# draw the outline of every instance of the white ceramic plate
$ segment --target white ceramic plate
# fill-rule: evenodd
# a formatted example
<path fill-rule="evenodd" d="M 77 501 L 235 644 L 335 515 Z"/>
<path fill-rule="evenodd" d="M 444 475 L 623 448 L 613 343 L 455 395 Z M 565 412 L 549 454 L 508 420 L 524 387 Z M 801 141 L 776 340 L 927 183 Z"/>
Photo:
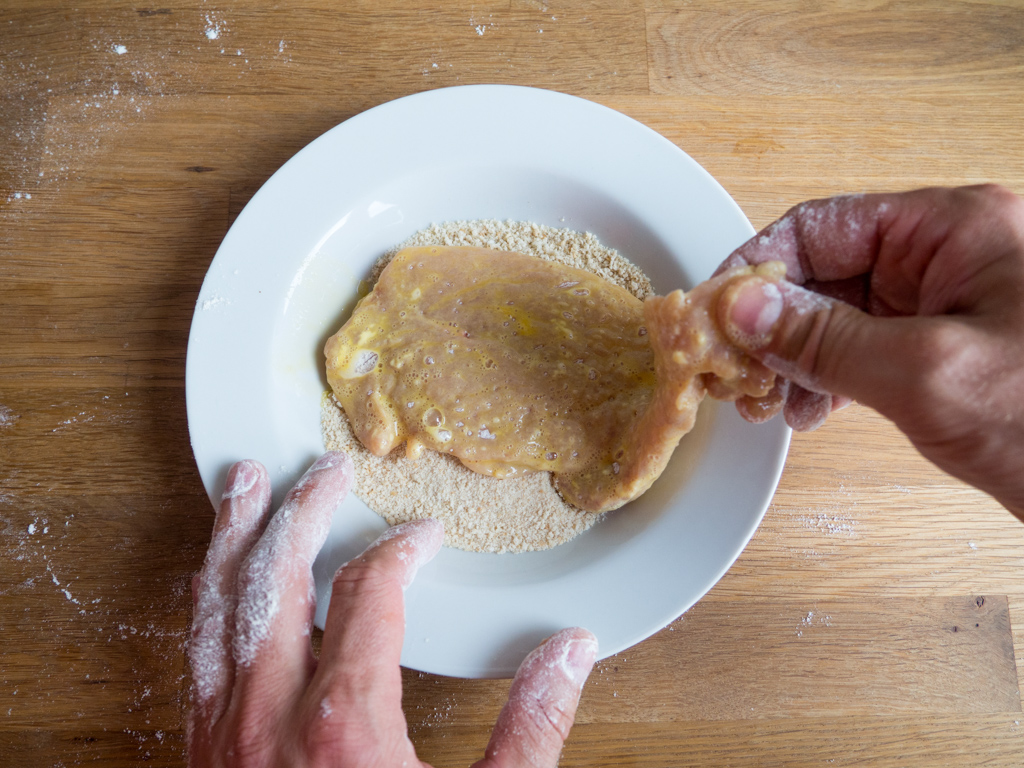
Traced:
<path fill-rule="evenodd" d="M 332 129 L 289 160 L 254 196 L 228 232 L 205 278 L 194 315 L 187 356 L 187 408 L 192 445 L 205 487 L 216 505 L 229 465 L 245 457 L 265 463 L 275 486 L 275 503 L 323 449 L 319 427 L 319 400 L 326 387 L 322 351 L 323 343 L 343 322 L 355 301 L 357 285 L 380 254 L 430 223 L 487 218 L 525 220 L 590 232 L 646 270 L 659 294 L 703 280 L 754 231 L 732 198 L 699 165 L 662 136 L 618 112 L 575 97 L 531 88 L 482 85 L 430 91 L 383 104 Z M 706 402 L 697 424 L 652 490 L 568 544 L 543 552 L 498 556 L 444 548 L 407 592 L 407 630 L 401 663 L 413 669 L 461 677 L 508 677 L 537 642 L 564 626 L 585 626 L 598 636 L 602 657 L 619 652 L 663 628 L 702 597 L 730 567 L 757 527 L 777 484 L 790 438 L 781 418 L 759 427 L 746 424 L 731 409 Z M 323 627 L 332 572 L 373 540 L 387 526 L 361 502 L 351 495 L 335 516 L 327 542 L 314 566 L 320 600 L 316 623 Z"/>

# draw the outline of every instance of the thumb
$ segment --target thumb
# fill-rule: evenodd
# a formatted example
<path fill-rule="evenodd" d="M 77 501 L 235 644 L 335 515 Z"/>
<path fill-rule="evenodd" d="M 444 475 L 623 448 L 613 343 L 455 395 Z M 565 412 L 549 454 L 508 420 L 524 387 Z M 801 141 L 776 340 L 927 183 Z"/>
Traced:
<path fill-rule="evenodd" d="M 893 394 L 892 387 L 899 389 L 909 361 L 913 356 L 914 318 L 878 318 L 864 313 L 850 305 L 786 282 L 770 282 L 755 275 L 736 279 L 724 290 L 717 309 L 719 323 L 729 340 L 776 372 L 810 391 L 847 396 L 879 410 L 880 399 Z"/>
<path fill-rule="evenodd" d="M 483 759 L 477 762 L 472 768 L 543 768 L 556 766 L 565 740 L 573 723 L 582 688 L 595 662 L 598 651 L 597 641 L 593 634 L 583 628 L 569 628 L 556 633 L 526 657 L 513 679 L 507 702 L 499 716 Z"/>

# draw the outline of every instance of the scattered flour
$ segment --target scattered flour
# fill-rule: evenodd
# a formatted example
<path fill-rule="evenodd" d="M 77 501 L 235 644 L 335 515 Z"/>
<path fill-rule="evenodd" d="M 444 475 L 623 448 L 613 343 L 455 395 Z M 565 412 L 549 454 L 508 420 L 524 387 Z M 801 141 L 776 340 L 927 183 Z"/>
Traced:
<path fill-rule="evenodd" d="M 233 657 L 238 666 L 248 666 L 256 658 L 273 627 L 274 619 L 282 604 L 281 587 L 302 578 L 308 579 L 307 599 L 311 605 L 315 603 L 316 596 L 311 567 L 326 538 L 334 510 L 351 488 L 353 466 L 346 456 L 329 452 L 320 457 L 307 471 L 286 497 L 279 510 L 274 513 L 255 546 L 246 559 L 238 575 L 238 606 L 234 616 Z M 293 521 L 299 516 L 305 518 L 299 525 Z"/>
<path fill-rule="evenodd" d="M 226 704 L 216 701 L 216 696 L 227 684 L 231 654 L 230 627 L 238 602 L 234 580 L 225 577 L 224 573 L 232 571 L 231 565 L 259 539 L 263 519 L 262 510 L 270 502 L 270 485 L 263 468 L 251 462 L 240 462 L 235 468 L 225 492 L 225 499 L 242 499 L 223 527 L 215 531 L 200 574 L 192 626 L 192 638 L 188 648 L 193 680 L 192 697 L 196 708 L 210 708 L 210 716 L 218 716 Z M 260 482 L 259 494 L 247 499 L 235 489 L 251 489 Z"/>
<path fill-rule="evenodd" d="M 829 615 L 822 615 L 811 610 L 800 620 L 795 633 L 797 637 L 803 637 L 803 629 L 812 627 L 816 625 L 830 627 L 832 626 L 832 617 Z"/>
<path fill-rule="evenodd" d="M 822 511 L 814 515 L 804 516 L 799 519 L 804 528 L 820 531 L 829 535 L 836 535 L 855 536 L 857 521 L 847 515 L 839 513 L 830 513 Z"/>
<path fill-rule="evenodd" d="M 18 34 L 17 25 L 31 26 L 31 15 L 20 21 L 12 17 L 11 42 L 0 59 L 0 78 L 4 83 L 4 94 L 0 94 L 0 111 L 4 118 L 4 130 L 0 135 L 0 153 L 4 158 L 7 174 L 0 185 L 0 220 L 5 215 L 23 215 L 31 211 L 33 198 L 59 192 L 61 182 L 74 181 L 91 156 L 117 145 L 117 139 L 154 112 L 171 105 L 221 67 L 233 67 L 232 74 L 240 80 L 253 72 L 249 59 L 227 62 L 215 56 L 215 49 L 193 44 L 183 44 L 169 28 L 183 22 L 204 39 L 223 41 L 230 29 L 219 13 L 196 10 L 171 13 L 170 9 L 139 10 L 137 23 L 117 30 L 113 35 L 101 25 L 84 25 L 66 53 L 78 62 L 72 79 L 52 70 L 55 57 L 30 42 L 36 33 L 30 30 Z M 269 40 L 259 46 L 261 54 L 281 53 L 279 44 Z"/>
<path fill-rule="evenodd" d="M 219 38 L 221 34 L 225 29 L 223 22 L 215 16 L 210 14 L 205 14 L 206 26 L 204 32 L 205 35 L 208 40 L 215 40 Z"/>
<path fill-rule="evenodd" d="M 478 36 L 483 36 L 489 27 L 492 28 L 496 25 L 493 21 L 485 21 L 480 24 L 475 16 L 470 16 L 469 23 Z M 489 14 L 488 18 L 493 19 L 493 14 Z"/>
<path fill-rule="evenodd" d="M 12 411 L 9 407 L 0 404 L 0 428 L 9 427 L 13 425 L 20 417 Z"/>
<path fill-rule="evenodd" d="M 519 478 L 499 480 L 470 471 L 455 458 L 427 450 L 417 461 L 407 461 L 402 446 L 383 458 L 374 456 L 357 441 L 340 406 L 331 393 L 325 393 L 321 403 L 321 430 L 326 448 L 347 452 L 355 464 L 354 493 L 391 524 L 431 516 L 445 523 L 445 545 L 477 552 L 519 552 L 547 549 L 570 540 L 595 524 L 602 516 L 582 511 L 564 502 L 554 489 L 549 473 L 538 473 Z M 613 250 L 602 246 L 594 235 L 525 222 L 483 220 L 435 225 L 418 233 L 382 257 L 370 272 L 373 283 L 400 248 L 416 245 L 470 245 L 523 253 L 590 271 L 621 286 L 642 299 L 654 292 L 644 273 Z"/>
<path fill-rule="evenodd" d="M 319 707 L 319 714 L 321 718 L 329 718 L 333 713 L 333 709 L 329 697 L 324 697 L 321 701 Z"/>
<path fill-rule="evenodd" d="M 310 567 L 327 534 L 332 514 L 351 486 L 352 466 L 347 457 L 333 452 L 320 457 L 287 495 L 279 510 L 265 523 L 270 507 L 270 483 L 264 466 L 248 460 L 234 465 L 229 475 L 215 529 L 197 585 L 191 641 L 188 646 L 193 681 L 192 702 L 202 717 L 189 719 L 188 739 L 196 738 L 195 727 L 211 728 L 229 703 L 229 681 L 235 667 L 248 667 L 261 651 L 274 625 L 274 619 L 286 600 L 302 599 L 281 592 L 303 578 L 309 580 L 305 598 L 311 607 L 316 598 Z M 301 515 L 302 524 L 294 522 Z"/>
<path fill-rule="evenodd" d="M 217 295 L 216 295 L 208 299 L 206 299 L 201 303 L 201 307 L 205 312 L 221 306 L 224 306 L 230 303 L 228 299 Z"/>

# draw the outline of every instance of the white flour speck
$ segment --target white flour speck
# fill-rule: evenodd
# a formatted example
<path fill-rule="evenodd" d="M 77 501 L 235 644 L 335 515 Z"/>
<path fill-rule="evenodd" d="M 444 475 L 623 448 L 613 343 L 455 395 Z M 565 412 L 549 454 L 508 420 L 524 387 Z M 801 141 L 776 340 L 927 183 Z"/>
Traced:
<path fill-rule="evenodd" d="M 315 514 L 309 505 L 337 503 L 337 499 L 329 494 L 322 496 L 304 496 L 304 490 L 316 482 L 317 473 L 340 466 L 344 474 L 336 474 L 337 482 L 349 487 L 354 469 L 351 461 L 345 454 L 327 453 L 316 461 L 297 483 L 280 508 L 271 518 L 258 542 L 243 564 L 238 577 L 238 606 L 235 612 L 235 634 L 233 640 L 233 653 L 236 664 L 249 666 L 270 634 L 282 601 L 281 585 L 292 583 L 301 576 L 309 580 L 310 604 L 316 603 L 311 566 L 328 533 L 332 510 Z M 312 519 L 302 529 L 291 523 L 298 511 L 300 498 Z M 281 552 L 291 552 L 291 557 L 281 560 Z"/>
<path fill-rule="evenodd" d="M 815 611 L 811 610 L 800 620 L 795 633 L 797 637 L 803 637 L 803 628 L 809 628 L 818 625 L 822 625 L 828 627 L 832 627 L 832 619 L 831 615 L 818 615 Z"/>
<path fill-rule="evenodd" d="M 319 713 L 321 718 L 328 718 L 333 713 L 333 709 L 330 702 L 329 698 L 326 697 L 321 700 L 319 708 Z"/>
<path fill-rule="evenodd" d="M 114 44 L 112 47 L 113 52 L 119 55 L 123 55 L 123 54 L 127 53 L 127 49 L 125 45 L 121 44 Z"/>
<path fill-rule="evenodd" d="M 208 311 L 220 306 L 230 304 L 229 300 L 223 297 L 216 295 L 203 301 L 201 306 L 204 311 Z"/>
<path fill-rule="evenodd" d="M 208 40 L 215 40 L 219 38 L 222 32 L 226 29 L 222 21 L 210 14 L 206 14 L 205 18 L 207 25 L 204 31 L 205 35 Z"/>
<path fill-rule="evenodd" d="M 846 515 L 835 513 L 831 514 L 827 511 L 810 510 L 811 515 L 801 517 L 799 520 L 803 527 L 811 530 L 815 529 L 829 535 L 836 535 L 855 536 L 857 521 Z"/>
<path fill-rule="evenodd" d="M 479 36 L 481 36 L 484 34 L 485 30 L 486 29 L 484 25 L 479 25 L 474 28 Z"/>
<path fill-rule="evenodd" d="M 14 424 L 18 420 L 19 416 L 12 411 L 9 407 L 0 405 L 0 428 L 8 427 Z"/>
<path fill-rule="evenodd" d="M 47 564 L 47 569 L 50 573 L 53 584 L 57 586 L 59 592 L 63 593 L 68 601 L 76 605 L 81 605 L 80 601 L 74 598 L 72 594 L 57 578 L 50 568 L 50 564 Z"/>

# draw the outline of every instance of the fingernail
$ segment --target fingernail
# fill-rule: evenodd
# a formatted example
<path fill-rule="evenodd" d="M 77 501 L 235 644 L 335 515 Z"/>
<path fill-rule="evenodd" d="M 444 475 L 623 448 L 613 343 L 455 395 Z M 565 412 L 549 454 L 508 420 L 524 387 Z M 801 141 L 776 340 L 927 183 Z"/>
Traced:
<path fill-rule="evenodd" d="M 335 451 L 328 451 L 319 457 L 309 468 L 306 472 L 312 472 L 321 470 L 331 468 L 343 462 L 346 456 L 343 452 Z"/>
<path fill-rule="evenodd" d="M 576 687 L 582 687 L 590 673 L 598 654 L 598 643 L 596 637 L 586 630 L 574 629 L 561 630 L 547 642 L 563 642 L 562 656 L 559 660 L 564 674 Z"/>
<path fill-rule="evenodd" d="M 568 665 L 571 671 L 570 678 L 576 685 L 582 687 L 589 675 L 597 658 L 598 650 L 598 644 L 596 638 L 592 637 L 580 638 L 572 643 L 567 659 Z"/>
<path fill-rule="evenodd" d="M 444 526 L 440 520 L 432 518 L 423 518 L 408 521 L 394 525 L 386 530 L 372 543 L 368 549 L 372 549 L 390 540 L 400 537 L 405 537 L 406 541 L 420 549 L 436 552 L 440 548 L 444 533 Z"/>
<path fill-rule="evenodd" d="M 770 335 L 784 308 L 783 298 L 780 290 L 775 284 L 756 278 L 747 279 L 726 299 L 730 304 L 727 309 L 728 320 L 738 334 L 750 340 L 752 346 L 758 346 Z"/>
<path fill-rule="evenodd" d="M 406 570 L 402 585 L 404 591 L 411 585 L 419 569 L 437 555 L 443 543 L 444 535 L 444 526 L 439 520 L 427 518 L 404 522 L 388 529 L 369 547 L 367 551 L 395 538 L 403 537 L 398 553 L 398 558 L 406 564 Z"/>
<path fill-rule="evenodd" d="M 250 491 L 260 478 L 260 465 L 252 460 L 244 460 L 235 464 L 229 472 L 222 498 L 225 500 L 238 497 Z"/>
<path fill-rule="evenodd" d="M 346 453 L 339 451 L 328 451 L 317 459 L 306 471 L 293 488 L 297 492 L 304 491 L 310 484 L 320 481 L 317 477 L 320 472 L 331 469 L 335 470 L 335 482 L 339 483 L 344 490 L 340 495 L 343 499 L 351 486 L 354 476 L 354 465 Z"/>

